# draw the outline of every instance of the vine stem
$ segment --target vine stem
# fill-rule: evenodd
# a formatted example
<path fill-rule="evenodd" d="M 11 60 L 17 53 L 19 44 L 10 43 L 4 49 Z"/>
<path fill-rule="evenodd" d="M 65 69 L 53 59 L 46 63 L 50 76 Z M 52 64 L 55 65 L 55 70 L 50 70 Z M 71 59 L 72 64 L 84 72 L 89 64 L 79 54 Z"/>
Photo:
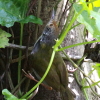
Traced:
<path fill-rule="evenodd" d="M 21 60 L 22 50 L 19 50 L 19 56 L 18 69 L 18 84 L 20 82 L 21 76 Z M 23 28 L 24 24 L 22 23 L 20 23 L 21 27 L 20 32 L 20 46 L 22 46 L 23 34 Z"/>
<path fill-rule="evenodd" d="M 23 99 L 30 95 L 37 87 L 41 84 L 47 75 L 51 67 L 55 54 L 56 51 L 55 50 L 54 48 L 53 50 L 49 64 L 46 71 L 40 81 L 29 91 L 23 96 L 19 99 Z"/>
<path fill-rule="evenodd" d="M 95 83 L 95 81 L 91 79 L 88 75 L 85 74 L 83 70 L 81 70 L 79 66 L 73 62 L 65 52 L 65 51 L 62 50 L 62 51 L 68 60 L 72 63 L 74 67 L 78 69 L 84 76 L 85 77 L 86 77 L 93 83 Z M 100 85 L 97 84 L 97 85 L 100 89 Z M 61 49 L 61 46 L 60 47 Z"/>
<path fill-rule="evenodd" d="M 80 15 L 83 10 L 83 8 L 79 11 L 80 12 L 75 14 L 74 12 L 73 16 L 74 15 L 71 21 L 68 26 L 69 27 L 67 27 L 62 31 L 61 36 L 61 37 L 57 42 L 55 46 L 55 48 L 61 45 L 61 44 L 69 31 L 72 25 L 75 21 L 79 15 Z"/>

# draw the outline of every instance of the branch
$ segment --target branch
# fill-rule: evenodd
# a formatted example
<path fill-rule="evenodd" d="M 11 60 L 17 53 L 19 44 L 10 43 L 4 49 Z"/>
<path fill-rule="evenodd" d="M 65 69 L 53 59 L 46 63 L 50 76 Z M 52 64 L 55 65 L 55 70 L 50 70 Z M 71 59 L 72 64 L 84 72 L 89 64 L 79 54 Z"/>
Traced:
<path fill-rule="evenodd" d="M 26 46 L 22 46 L 10 43 L 8 44 L 10 45 L 5 47 L 16 49 L 19 50 L 25 50 L 26 48 Z M 13 59 L 9 62 L 11 63 L 14 63 L 19 61 L 19 57 L 15 59 Z M 28 51 L 31 51 L 33 47 L 34 46 L 30 47 L 29 46 Z M 21 60 L 25 58 L 25 56 L 24 54 L 21 58 Z M 28 56 L 30 55 L 29 53 Z"/>
<path fill-rule="evenodd" d="M 26 46 L 22 46 L 10 43 L 8 44 L 10 45 L 5 47 L 16 49 L 19 50 L 25 50 L 26 48 Z M 34 46 L 30 47 L 29 46 L 28 50 L 31 51 L 33 47 Z"/>

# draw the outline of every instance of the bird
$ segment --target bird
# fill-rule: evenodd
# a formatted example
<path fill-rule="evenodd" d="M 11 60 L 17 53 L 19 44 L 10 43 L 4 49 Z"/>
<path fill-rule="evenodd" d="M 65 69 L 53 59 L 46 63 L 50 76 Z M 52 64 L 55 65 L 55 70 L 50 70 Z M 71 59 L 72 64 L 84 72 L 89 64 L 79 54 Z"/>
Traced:
<path fill-rule="evenodd" d="M 46 25 L 41 35 L 38 39 L 34 45 L 30 56 L 29 55 L 29 59 L 28 61 L 31 67 L 34 71 L 36 75 L 39 79 L 43 76 L 48 66 L 51 56 L 52 52 L 53 52 L 53 48 L 52 48 L 56 43 L 56 41 L 54 41 L 58 38 L 59 34 L 59 31 L 57 23 L 55 20 L 55 14 L 53 9 L 52 14 L 52 15 L 49 21 Z M 74 97 L 71 91 L 68 87 L 68 72 L 66 68 L 66 66 L 59 52 L 56 52 L 55 55 L 54 59 L 49 72 L 48 73 L 45 79 L 44 78 L 44 83 L 51 87 L 58 92 L 60 92 L 61 96 L 61 99 L 64 100 L 74 100 Z"/>

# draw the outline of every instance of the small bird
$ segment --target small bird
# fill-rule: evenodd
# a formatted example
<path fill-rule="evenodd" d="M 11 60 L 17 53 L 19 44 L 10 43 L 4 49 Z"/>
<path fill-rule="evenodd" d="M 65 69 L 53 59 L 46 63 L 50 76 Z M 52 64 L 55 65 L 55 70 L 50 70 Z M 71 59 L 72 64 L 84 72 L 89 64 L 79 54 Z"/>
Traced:
<path fill-rule="evenodd" d="M 55 40 L 58 38 L 59 32 L 58 28 L 57 23 L 54 19 L 55 15 L 54 16 L 54 12 L 53 10 L 52 15 L 50 21 L 48 22 L 44 29 L 42 34 L 39 38 L 34 45 L 33 49 L 30 56 L 29 55 L 29 60 L 28 60 L 30 65 L 33 70 L 34 68 L 35 73 L 38 78 L 43 76 L 48 66 L 51 56 L 53 49 L 52 47 L 54 46 L 56 42 Z M 74 98 L 72 93 L 68 87 L 68 73 L 64 62 L 60 54 L 58 53 L 60 52 L 56 52 L 51 68 L 44 81 L 47 85 L 51 87 L 55 90 L 59 92 L 60 92 L 62 100 L 74 100 Z"/>

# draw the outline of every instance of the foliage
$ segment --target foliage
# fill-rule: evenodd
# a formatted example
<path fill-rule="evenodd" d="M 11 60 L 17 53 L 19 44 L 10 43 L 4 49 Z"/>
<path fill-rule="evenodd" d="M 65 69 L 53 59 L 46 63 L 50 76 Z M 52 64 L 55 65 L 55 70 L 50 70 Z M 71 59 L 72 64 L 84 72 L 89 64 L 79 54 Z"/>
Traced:
<path fill-rule="evenodd" d="M 23 31 L 24 24 L 30 22 L 37 24 L 41 24 L 42 26 L 42 21 L 41 19 L 36 17 L 32 15 L 26 16 L 27 11 L 28 9 L 28 5 L 30 0 L 24 0 L 26 1 L 22 0 L 0 0 L 0 24 L 3 26 L 5 26 L 9 28 L 9 27 L 13 26 L 15 22 L 21 23 L 19 24 L 21 25 L 20 32 L 20 45 L 22 45 Z M 4 47 L 3 48 L 8 45 L 8 40 L 10 40 L 6 38 L 11 36 L 10 34 L 5 32 L 1 30 L 0 31 L 0 40 L 1 38 L 0 43 L 0 47 Z M 7 90 L 4 89 L 2 92 L 5 97 L 5 99 L 10 100 L 26 100 L 24 99 L 18 99 Z M 21 60 L 20 58 L 18 65 L 18 83 L 20 82 L 21 72 L 20 74 L 21 70 Z M 19 56 L 21 59 L 21 49 L 19 52 Z"/>
<path fill-rule="evenodd" d="M 97 72 L 100 79 L 100 63 L 97 63 L 93 66 L 92 66 Z"/>
<path fill-rule="evenodd" d="M 13 95 L 6 89 L 5 88 L 2 92 L 2 93 L 4 96 L 5 100 L 27 100 L 25 99 L 19 99 Z"/>
<path fill-rule="evenodd" d="M 89 10 L 88 6 L 87 6 L 86 2 L 81 3 L 83 4 L 79 4 L 75 3 L 74 6 L 74 8 L 76 12 L 77 13 L 81 11 L 81 14 L 78 16 L 77 21 L 78 21 L 86 26 L 87 30 L 93 35 L 93 37 L 99 40 L 100 38 L 100 19 L 99 21 L 100 17 L 100 12 L 99 14 L 100 7 L 96 7 L 98 8 L 94 7 L 93 10 Z"/>
<path fill-rule="evenodd" d="M 81 0 L 81 4 L 78 3 L 74 3 L 74 6 L 73 6 L 76 12 L 73 17 L 71 21 L 62 33 L 61 38 L 60 36 L 59 40 L 56 40 L 56 44 L 53 48 L 53 52 L 51 58 L 51 59 L 48 65 L 48 68 L 43 76 L 39 82 L 29 91 L 19 99 L 13 95 L 7 90 L 4 89 L 2 92 L 2 93 L 5 97 L 8 100 L 21 100 L 25 98 L 31 94 L 41 83 L 45 78 L 49 71 L 51 66 L 56 52 L 59 51 L 66 49 L 66 48 L 60 49 L 58 48 L 61 44 L 67 34 L 70 30 L 73 24 L 76 20 L 85 25 L 88 30 L 93 36 L 99 40 L 100 38 L 100 34 L 99 36 L 100 30 L 100 25 L 99 27 L 100 21 L 100 17 L 99 8 L 95 8 L 94 6 L 93 10 L 90 10 L 88 7 L 86 2 L 83 1 L 85 0 Z M 23 29 L 23 25 L 26 23 L 30 22 L 38 24 L 42 24 L 42 20 L 32 15 L 28 16 L 26 16 L 27 8 L 27 6 L 29 2 L 29 0 L 23 1 L 25 0 L 1 0 L 0 3 L 0 24 L 3 26 L 9 27 L 13 26 L 15 22 L 19 22 L 21 24 L 20 41 L 20 45 L 22 45 Z M 19 60 L 18 69 L 18 83 L 20 82 L 21 70 L 21 59 Z M 0 35 L 1 40 L 3 36 L 4 41 L 6 38 L 6 41 L 8 36 L 9 37 L 11 36 L 7 33 L 6 35 L 6 32 L 2 31 L 3 32 L 2 36 Z M 79 45 L 81 45 L 86 44 L 91 42 L 86 42 L 84 43 L 77 44 L 67 47 L 68 48 L 70 48 Z M 8 41 L 4 42 L 3 44 L 5 48 L 6 45 L 8 45 Z M 19 53 L 19 58 L 21 58 L 21 50 Z M 1 43 L 0 46 L 1 47 L 2 47 Z M 1 33 L 1 29 L 0 31 Z"/>
<path fill-rule="evenodd" d="M 100 7 L 100 0 L 89 0 L 90 4 L 89 2 L 89 9 L 92 10 L 94 6 L 95 7 Z"/>
<path fill-rule="evenodd" d="M 0 24 L 3 26 L 9 27 L 13 26 L 15 22 L 23 23 L 27 23 L 30 22 L 38 24 L 42 24 L 42 23 L 41 19 L 36 17 L 32 15 L 28 16 L 26 16 L 27 9 L 29 1 L 30 0 L 24 0 L 26 1 L 22 0 L 0 0 L 0 10 L 1 8 L 0 13 Z M 0 47 L 3 47 L 4 49 L 5 45 L 8 45 L 8 39 L 6 37 L 9 36 L 7 37 L 11 36 L 7 34 L 6 36 L 5 36 L 6 32 L 2 31 L 2 34 L 0 38 L 2 38 L 0 41 L 1 41 L 0 43 Z"/>
<path fill-rule="evenodd" d="M 0 30 L 0 48 L 6 48 L 4 47 L 9 45 L 8 42 L 9 41 L 8 37 L 12 37 L 10 36 L 12 35 L 6 32 L 1 29 Z"/>
<path fill-rule="evenodd" d="M 99 6 L 97 5 L 100 4 L 100 2 L 100 0 L 88 0 L 88 2 L 87 2 L 84 0 L 80 0 L 80 3 L 74 3 L 74 6 L 73 6 L 76 12 L 75 16 L 76 15 L 79 14 L 77 18 L 77 21 L 81 23 L 82 24 L 84 24 L 86 28 L 92 35 L 92 36 L 98 40 L 99 43 L 100 39 L 100 19 L 99 21 L 100 17 L 100 5 Z M 92 90 L 92 86 L 98 85 L 96 86 L 100 87 L 98 84 L 99 82 L 100 84 L 100 81 L 96 82 L 95 82 L 91 79 L 89 78 L 93 84 L 90 84 L 86 76 L 84 79 L 84 80 L 88 82 L 87 83 L 90 85 L 88 86 L 84 86 L 83 89 L 85 95 L 87 100 L 88 100 L 87 94 L 85 88 L 91 88 L 92 92 L 97 96 L 99 97 L 99 96 L 96 92 Z M 97 65 L 93 66 L 96 71 L 97 69 L 97 72 L 100 78 L 100 67 L 99 69 L 100 65 L 99 67 L 100 64 L 95 64 Z M 95 70 L 91 71 L 91 74 L 93 71 Z M 98 2 L 98 4 L 96 3 Z M 80 11 L 80 15 L 79 13 Z"/>
<path fill-rule="evenodd" d="M 0 10 L 1 8 L 0 13 L 0 24 L 3 26 L 9 27 L 13 26 L 15 22 L 26 23 L 30 22 L 38 24 L 42 24 L 42 21 L 38 18 L 37 18 L 34 16 L 33 15 L 26 17 L 27 5 L 28 7 L 29 0 L 24 0 L 26 1 L 22 0 L 0 0 Z"/>

